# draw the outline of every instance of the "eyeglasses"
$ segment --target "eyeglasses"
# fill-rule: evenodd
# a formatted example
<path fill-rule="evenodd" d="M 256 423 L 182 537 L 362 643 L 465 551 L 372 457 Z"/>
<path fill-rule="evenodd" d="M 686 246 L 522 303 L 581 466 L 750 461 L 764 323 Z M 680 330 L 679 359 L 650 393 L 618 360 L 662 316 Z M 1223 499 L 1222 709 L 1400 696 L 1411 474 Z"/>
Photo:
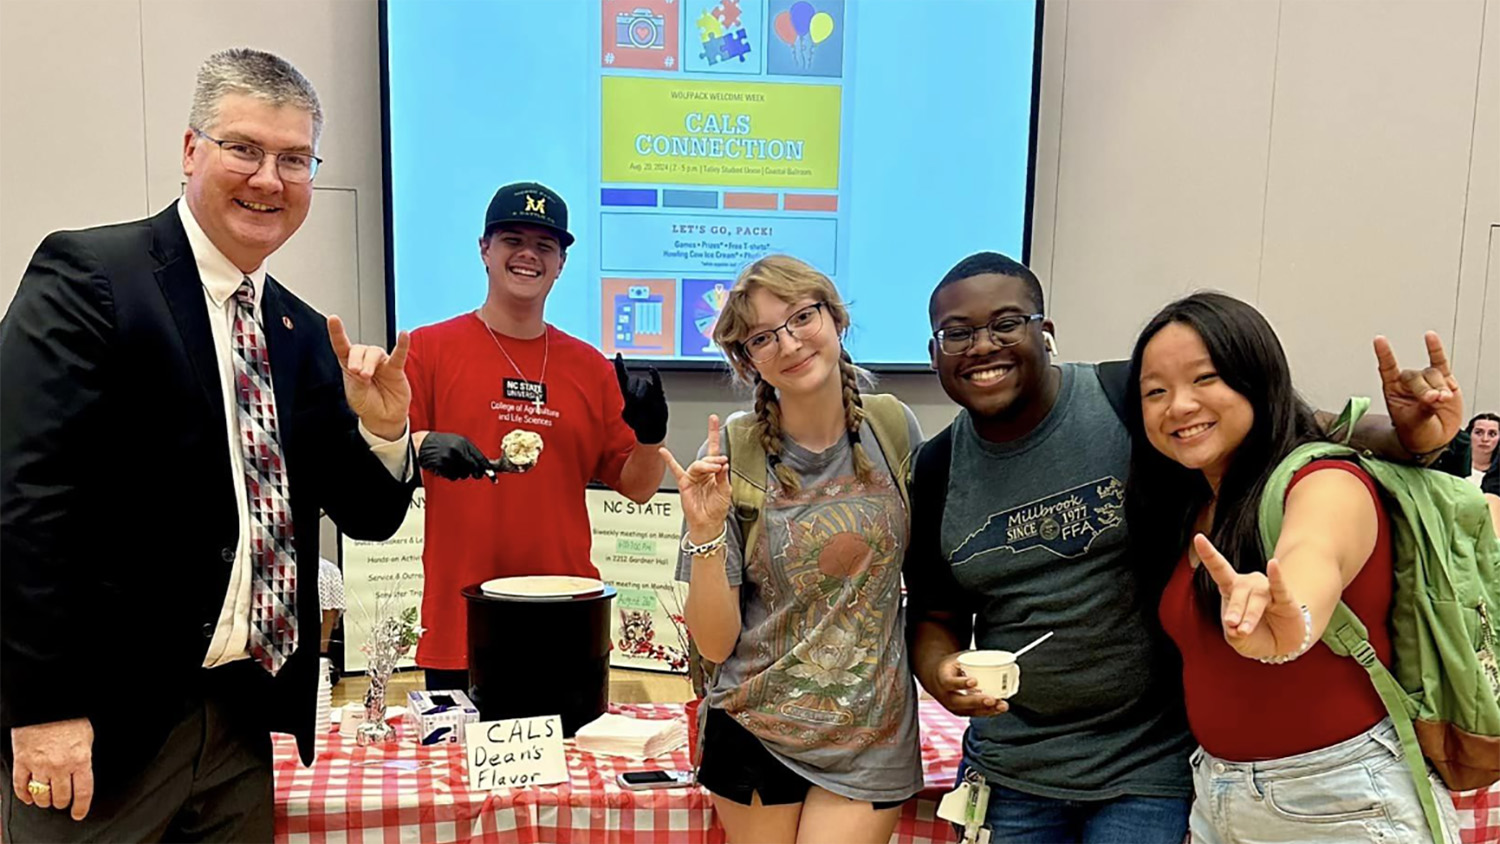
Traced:
<path fill-rule="evenodd" d="M 1024 339 L 1024 331 L 1028 323 L 1044 319 L 1044 314 L 1037 313 L 1028 315 L 1007 315 L 998 317 L 984 326 L 977 327 L 960 325 L 937 330 L 932 335 L 943 353 L 949 355 L 960 355 L 966 353 L 974 344 L 980 331 L 984 330 L 988 331 L 991 343 L 999 347 L 1007 347 L 1016 345 Z"/>
<path fill-rule="evenodd" d="M 746 355 L 754 362 L 764 362 L 775 357 L 779 350 L 777 334 L 784 329 L 790 337 L 804 341 L 811 339 L 818 334 L 823 324 L 822 313 L 826 303 L 820 302 L 799 310 L 791 315 L 781 326 L 752 335 L 741 344 Z"/>
<path fill-rule="evenodd" d="M 271 153 L 256 145 L 241 141 L 223 140 L 212 137 L 194 127 L 193 132 L 200 137 L 217 145 L 221 151 L 220 160 L 228 171 L 243 175 L 253 175 L 258 172 L 265 155 L 275 155 L 277 175 L 285 182 L 298 184 L 312 182 L 322 159 L 312 154 L 300 152 L 289 152 Z"/>

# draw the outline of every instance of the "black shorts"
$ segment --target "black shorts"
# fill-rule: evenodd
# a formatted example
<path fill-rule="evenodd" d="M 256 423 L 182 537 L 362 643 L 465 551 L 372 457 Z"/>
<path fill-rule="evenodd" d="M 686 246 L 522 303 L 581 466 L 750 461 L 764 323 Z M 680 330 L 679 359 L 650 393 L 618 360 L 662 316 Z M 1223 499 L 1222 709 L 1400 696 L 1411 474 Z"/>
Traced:
<path fill-rule="evenodd" d="M 702 739 L 702 755 L 697 782 L 715 795 L 749 806 L 755 793 L 759 793 L 762 805 L 782 805 L 803 802 L 813 784 L 791 770 L 771 754 L 757 737 L 722 710 L 709 709 Z M 902 806 L 906 801 L 872 802 L 875 811 Z"/>

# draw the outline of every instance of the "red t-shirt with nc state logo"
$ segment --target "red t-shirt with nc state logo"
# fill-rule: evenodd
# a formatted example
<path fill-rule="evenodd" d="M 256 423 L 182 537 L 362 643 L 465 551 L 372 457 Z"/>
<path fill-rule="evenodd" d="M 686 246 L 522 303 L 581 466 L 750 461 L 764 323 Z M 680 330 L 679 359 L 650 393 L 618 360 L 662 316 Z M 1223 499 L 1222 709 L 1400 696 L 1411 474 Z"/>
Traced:
<path fill-rule="evenodd" d="M 501 474 L 496 484 L 487 479 L 448 481 L 423 470 L 426 493 L 424 563 L 425 578 L 421 618 L 426 631 L 419 641 L 416 657 L 419 666 L 449 670 L 467 668 L 466 608 L 460 590 L 495 577 L 546 574 L 599 577 L 590 559 L 591 536 L 584 489 L 592 478 L 614 488 L 636 441 L 633 431 L 622 419 L 623 400 L 612 365 L 594 347 L 549 325 L 544 336 L 524 341 L 492 333 L 476 314 L 469 313 L 413 331 L 406 371 L 412 390 L 410 429 L 465 435 L 491 459 L 500 457 L 502 437 L 516 428 L 538 433 L 544 444 L 535 468 L 523 474 Z M 540 410 L 534 402 L 539 382 L 546 391 Z"/>

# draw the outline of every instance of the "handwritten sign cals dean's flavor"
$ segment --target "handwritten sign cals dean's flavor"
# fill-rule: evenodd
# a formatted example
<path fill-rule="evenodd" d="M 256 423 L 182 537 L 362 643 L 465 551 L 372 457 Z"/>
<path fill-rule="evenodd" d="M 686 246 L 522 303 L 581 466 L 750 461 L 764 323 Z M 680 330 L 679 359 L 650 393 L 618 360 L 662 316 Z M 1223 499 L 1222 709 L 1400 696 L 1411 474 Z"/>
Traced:
<path fill-rule="evenodd" d="M 468 783 L 471 790 L 482 791 L 516 787 L 556 784 L 568 780 L 560 716 L 545 716 L 466 724 Z"/>

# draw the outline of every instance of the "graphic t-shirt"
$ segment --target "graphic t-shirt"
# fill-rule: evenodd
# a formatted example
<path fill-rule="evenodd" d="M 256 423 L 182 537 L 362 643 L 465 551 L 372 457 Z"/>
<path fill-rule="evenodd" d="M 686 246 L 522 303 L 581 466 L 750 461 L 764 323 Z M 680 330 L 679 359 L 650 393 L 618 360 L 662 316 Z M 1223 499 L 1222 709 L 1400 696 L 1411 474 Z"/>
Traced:
<path fill-rule="evenodd" d="M 495 577 L 546 574 L 599 577 L 590 559 L 591 536 L 585 496 L 586 484 L 595 479 L 615 488 L 636 440 L 621 416 L 623 401 L 613 367 L 596 349 L 550 325 L 543 336 L 524 341 L 492 333 L 473 312 L 413 331 L 406 371 L 412 389 L 411 430 L 463 434 L 491 459 L 500 457 L 502 437 L 516 428 L 539 433 L 544 445 L 535 467 L 523 474 L 500 474 L 496 480 L 449 481 L 423 471 L 426 494 L 422 625 L 428 629 L 419 642 L 415 661 L 423 667 L 453 670 L 467 668 L 466 609 L 461 589 Z"/>
<path fill-rule="evenodd" d="M 1107 799 L 1124 795 L 1180 797 L 1193 793 L 1187 758 L 1193 747 L 1183 714 L 1181 683 L 1172 647 L 1152 621 L 1156 607 L 1144 605 L 1128 553 L 1123 504 L 1130 449 L 1130 436 L 1109 402 L 1091 365 L 1062 365 L 1062 382 L 1055 407 L 1037 428 L 1021 440 L 997 444 L 980 438 L 966 410 L 952 424 L 953 451 L 940 546 L 957 582 L 978 604 L 975 626 L 976 648 L 1016 650 L 1049 631 L 1056 635 L 1021 659 L 1020 688 L 1006 714 L 972 719 L 965 741 L 965 758 L 991 779 L 1016 790 L 1054 799 Z"/>
<path fill-rule="evenodd" d="M 861 427 L 862 446 L 875 465 L 871 483 L 859 482 L 847 438 L 816 454 L 784 438 L 782 461 L 799 476 L 803 489 L 794 495 L 784 491 L 769 468 L 759 538 L 747 561 L 738 522 L 731 511 L 725 565 L 729 584 L 740 586 L 742 633 L 731 656 L 723 663 L 707 696 L 707 705 L 727 712 L 757 737 L 776 759 L 815 785 L 851 799 L 875 802 L 904 800 L 923 787 L 915 690 L 907 661 L 900 591 L 901 566 L 909 534 L 909 518 L 869 423 Z M 690 581 L 692 559 L 684 554 L 679 561 L 678 580 Z M 921 442 L 920 427 L 907 409 L 911 443 Z"/>

